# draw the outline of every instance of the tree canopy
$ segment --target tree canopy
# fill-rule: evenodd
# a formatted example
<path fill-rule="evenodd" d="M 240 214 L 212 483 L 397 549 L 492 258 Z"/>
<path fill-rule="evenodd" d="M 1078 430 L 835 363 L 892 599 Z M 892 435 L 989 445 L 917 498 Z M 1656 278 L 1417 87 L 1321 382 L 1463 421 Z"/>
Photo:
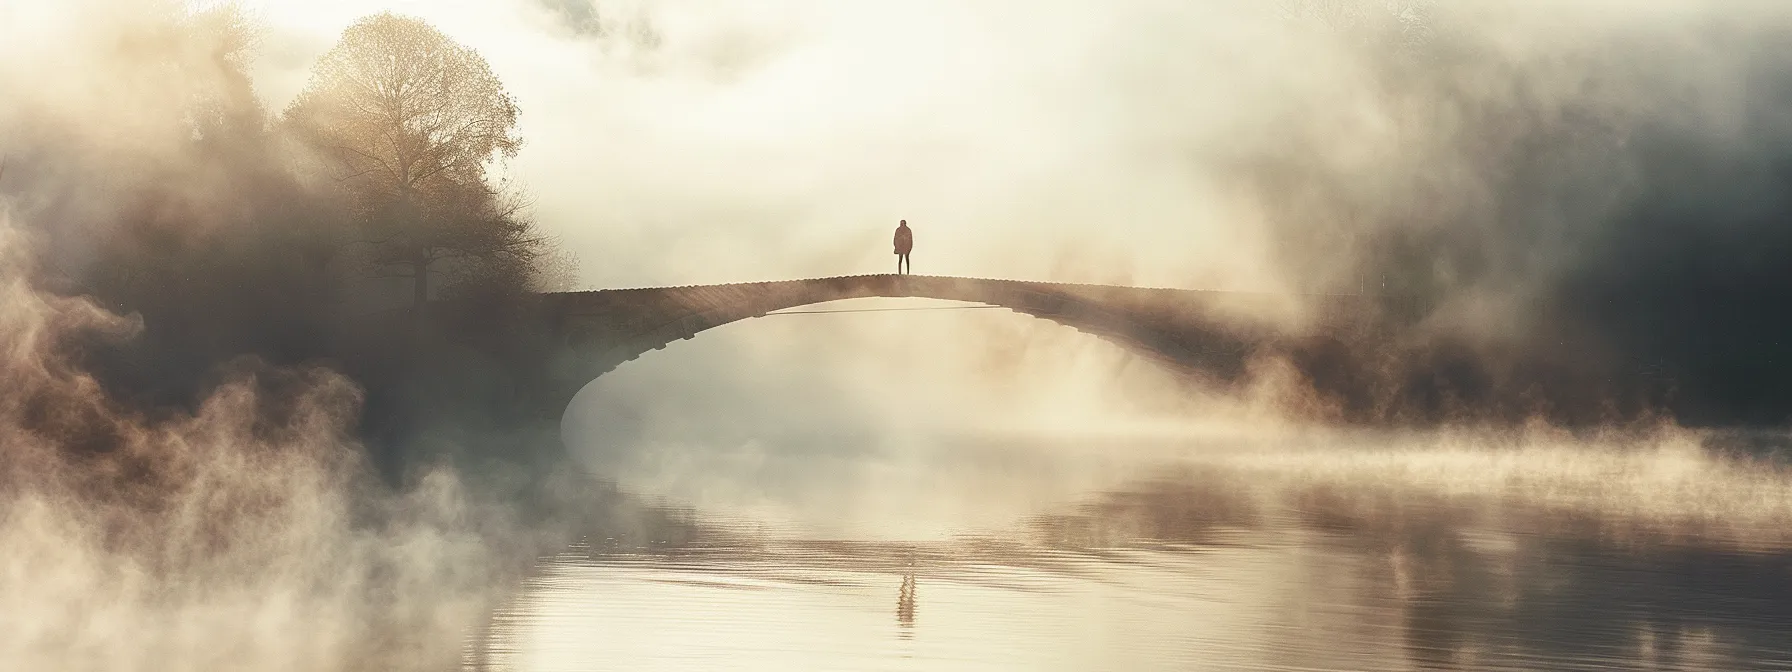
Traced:
<path fill-rule="evenodd" d="M 345 31 L 340 42 L 317 61 L 309 84 L 285 114 L 288 122 L 324 156 L 334 177 L 345 186 L 356 209 L 362 242 L 372 247 L 372 260 L 381 272 L 414 278 L 414 300 L 419 306 L 429 299 L 428 283 L 431 272 L 445 272 L 435 263 L 445 259 L 461 259 L 460 276 L 481 268 L 525 272 L 533 259 L 545 252 L 545 242 L 523 215 L 520 199 L 505 196 L 487 182 L 486 167 L 491 160 L 513 157 L 522 144 L 514 129 L 520 109 L 478 52 L 457 43 L 421 20 L 384 12 L 361 19 Z"/>

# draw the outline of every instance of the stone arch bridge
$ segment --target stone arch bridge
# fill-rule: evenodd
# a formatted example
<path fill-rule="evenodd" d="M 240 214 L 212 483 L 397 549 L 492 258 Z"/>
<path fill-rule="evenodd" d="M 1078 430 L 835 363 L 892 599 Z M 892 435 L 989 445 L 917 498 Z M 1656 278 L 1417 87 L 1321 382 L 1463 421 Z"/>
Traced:
<path fill-rule="evenodd" d="M 767 282 L 554 293 L 541 296 L 544 325 L 560 347 L 549 371 L 561 406 L 592 379 L 644 354 L 711 328 L 788 309 L 837 300 L 879 297 L 914 297 L 990 305 L 1049 320 L 1104 339 L 1177 371 L 1225 381 L 1236 379 L 1254 354 L 1287 346 L 1318 333 L 1349 329 L 1362 314 L 1359 296 L 1307 296 L 887 274 Z M 1297 306 L 1304 312 L 1293 316 L 1287 311 Z"/>

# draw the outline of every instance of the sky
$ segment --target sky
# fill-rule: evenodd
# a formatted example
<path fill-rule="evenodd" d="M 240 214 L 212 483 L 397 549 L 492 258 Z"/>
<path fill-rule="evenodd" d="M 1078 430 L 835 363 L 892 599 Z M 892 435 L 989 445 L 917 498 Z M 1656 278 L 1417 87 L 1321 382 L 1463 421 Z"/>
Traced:
<path fill-rule="evenodd" d="M 1691 320 L 1743 337 L 1755 311 L 1695 298 L 1733 286 L 1778 287 L 1775 272 L 1732 261 L 1781 243 L 1771 213 L 1782 190 L 1767 170 L 1791 130 L 1772 113 L 1780 65 L 1772 55 L 1791 13 L 1772 3 L 1738 2 L 1721 9 L 1691 0 L 1449 3 L 1363 1 L 1360 6 L 1432 7 L 1430 46 L 1418 60 L 1402 63 L 1386 45 L 1363 44 L 1365 32 L 1279 10 L 1352 3 L 1117 0 L 843 2 L 819 0 L 494 0 L 475 2 L 257 0 L 249 6 L 265 28 L 254 69 L 259 93 L 278 111 L 303 87 L 308 67 L 356 17 L 387 10 L 419 16 L 483 54 L 520 103 L 524 147 L 504 173 L 533 200 L 537 222 L 579 259 L 582 288 L 682 285 L 889 272 L 892 225 L 904 218 L 916 228 L 916 273 L 1210 289 L 1414 292 L 1387 284 L 1388 264 L 1366 262 L 1365 242 L 1413 244 L 1402 269 L 1447 294 L 1410 340 L 1453 339 L 1484 360 L 1606 361 L 1626 371 L 1665 360 L 1691 388 L 1734 386 L 1723 351 L 1672 329 Z M 876 332 L 834 347 L 883 353 L 907 348 Z M 1426 368 L 1422 356 L 1386 365 Z M 1657 305 L 1653 314 L 1613 306 Z"/>
<path fill-rule="evenodd" d="M 580 0 L 394 1 L 364 0 L 256 0 L 247 4 L 265 28 L 254 70 L 258 90 L 273 110 L 282 109 L 302 87 L 310 65 L 354 18 L 385 10 L 418 16 L 483 54 L 520 103 L 524 150 L 508 167 L 508 175 L 534 199 L 538 222 L 581 259 L 582 284 L 591 288 L 742 281 L 881 272 L 892 263 L 887 238 L 899 218 L 917 230 L 918 273 L 1191 287 L 1276 287 L 1255 267 L 1265 245 L 1248 209 L 1202 175 L 1203 146 L 1221 142 L 1248 116 L 1243 104 L 1274 82 L 1242 84 L 1238 72 L 1269 67 L 1249 54 L 1257 39 L 1231 14 L 1208 5 L 1132 0 L 1095 12 L 1072 2 L 973 2 L 841 3 L 810 0 L 613 2 L 594 7 Z M 1327 68 L 1270 72 L 1296 88 L 1317 82 Z"/>
<path fill-rule="evenodd" d="M 268 110 L 285 109 L 315 61 L 355 19 L 385 10 L 415 15 L 483 54 L 520 103 L 523 150 L 499 172 L 531 199 L 539 226 L 579 259 L 584 289 L 735 282 L 891 271 L 891 225 L 906 218 L 915 228 L 918 273 L 1214 289 L 1358 291 L 1429 306 L 1360 360 L 1395 389 L 1437 374 L 1451 357 L 1484 363 L 1458 387 L 1491 386 L 1514 398 L 1544 378 L 1565 397 L 1602 398 L 1549 377 L 1587 361 L 1587 380 L 1650 369 L 1712 407 L 1745 407 L 1752 418 L 1777 412 L 1755 376 L 1778 326 L 1761 324 L 1750 300 L 1772 305 L 1784 287 L 1781 158 L 1792 139 L 1782 100 L 1787 9 L 1743 1 L 1721 9 L 1688 0 L 1458 3 L 1368 0 L 1036 2 L 824 2 L 820 0 L 497 0 L 449 2 L 253 0 L 246 7 L 259 32 L 250 71 Z M 23 109 L 97 150 L 176 140 L 179 123 L 149 133 L 139 110 L 200 94 L 146 76 L 140 90 L 60 75 L 38 61 L 114 63 L 94 18 L 181 0 L 77 0 L 68 4 L 6 1 L 0 80 L 26 82 Z M 1287 9 L 1354 6 L 1397 31 Z M 28 195 L 52 191 L 27 187 L 25 165 L 7 180 Z M 1757 351 L 1714 345 L 1703 332 L 1719 333 Z"/>

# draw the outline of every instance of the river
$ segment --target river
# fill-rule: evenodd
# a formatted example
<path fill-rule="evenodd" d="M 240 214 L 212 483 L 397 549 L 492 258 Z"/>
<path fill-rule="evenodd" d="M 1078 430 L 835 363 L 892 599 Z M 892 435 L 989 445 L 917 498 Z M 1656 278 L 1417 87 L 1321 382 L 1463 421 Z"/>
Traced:
<path fill-rule="evenodd" d="M 584 540 L 547 559 L 466 644 L 467 669 L 540 672 L 584 670 L 1788 670 L 1792 661 L 1792 472 L 1759 449 L 1718 450 L 1709 435 L 1680 430 L 1589 436 L 1546 431 L 1377 434 L 1267 428 L 1260 422 L 1227 432 L 1109 420 L 1056 425 L 1037 415 L 1029 423 L 958 422 L 943 402 L 921 429 L 838 407 L 841 388 L 804 379 L 805 360 L 817 371 L 840 369 L 813 351 L 820 336 L 775 332 L 797 344 L 770 356 L 739 333 L 653 361 L 594 386 L 585 402 L 618 450 L 600 451 L 585 461 L 662 506 L 653 524 Z M 902 394 L 949 382 L 973 388 L 984 383 L 950 377 L 962 362 L 915 373 L 912 360 L 879 355 L 881 369 L 852 375 L 920 378 Z M 775 389 L 718 371 L 747 352 L 805 383 Z M 1049 414 L 1060 420 L 1087 401 L 1074 397 Z M 1110 367 L 1125 356 L 1100 352 L 1093 368 Z M 1051 380 L 1033 380 L 1027 389 L 1055 389 Z M 1051 407 L 1034 397 L 1010 407 Z"/>

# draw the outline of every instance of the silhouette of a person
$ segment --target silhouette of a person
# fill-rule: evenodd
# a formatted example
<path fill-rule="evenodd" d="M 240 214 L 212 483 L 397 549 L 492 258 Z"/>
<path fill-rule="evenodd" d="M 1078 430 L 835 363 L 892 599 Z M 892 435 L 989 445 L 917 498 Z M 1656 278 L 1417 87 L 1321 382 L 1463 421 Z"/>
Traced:
<path fill-rule="evenodd" d="M 913 235 L 905 220 L 900 220 L 894 235 L 894 252 L 898 258 L 897 271 L 899 275 L 905 273 L 905 267 L 912 272 L 912 262 L 908 259 L 913 246 Z"/>

